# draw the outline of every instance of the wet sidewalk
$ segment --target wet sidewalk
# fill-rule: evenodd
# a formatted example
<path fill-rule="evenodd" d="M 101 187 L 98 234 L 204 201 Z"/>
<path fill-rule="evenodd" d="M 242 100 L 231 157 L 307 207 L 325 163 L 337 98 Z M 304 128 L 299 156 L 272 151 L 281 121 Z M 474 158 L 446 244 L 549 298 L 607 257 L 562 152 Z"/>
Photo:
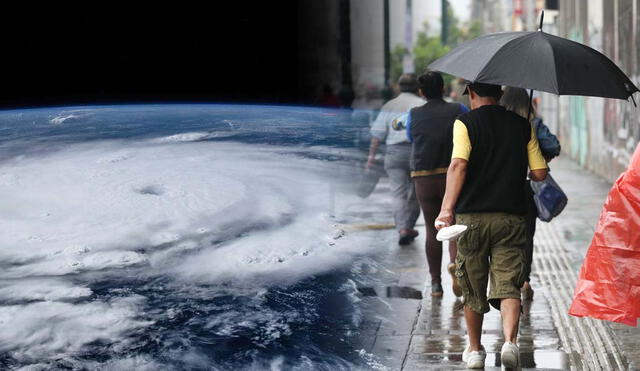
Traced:
<path fill-rule="evenodd" d="M 601 321 L 571 317 L 567 314 L 579 268 L 590 242 L 603 202 L 610 187 L 609 183 L 584 171 L 569 159 L 561 158 L 551 164 L 554 177 L 567 193 L 571 200 L 563 214 L 551 223 L 538 223 L 531 285 L 535 289 L 534 301 L 525 302 L 520 325 L 519 345 L 524 369 L 535 370 L 578 369 L 636 369 L 639 355 L 640 329 L 608 324 Z M 458 300 L 451 291 L 451 278 L 446 270 L 447 261 L 443 261 L 443 284 L 445 291 L 443 298 L 431 298 L 424 248 L 424 227 L 420 227 L 420 236 L 412 245 L 401 247 L 392 243 L 384 260 L 385 271 L 377 287 L 359 288 L 367 307 L 361 327 L 362 351 L 375 357 L 379 369 L 404 370 L 453 370 L 466 368 L 461 354 L 468 343 L 462 310 L 457 310 Z M 485 316 L 482 341 L 487 351 L 486 370 L 500 369 L 500 350 L 503 342 L 499 312 L 493 309 Z M 395 239 L 395 230 L 375 232 Z M 384 183 L 375 192 L 384 195 Z M 447 260 L 445 251 L 442 260 Z"/>
<path fill-rule="evenodd" d="M 365 351 L 378 357 L 380 364 L 391 370 L 448 370 L 467 369 L 462 360 L 462 353 L 467 344 L 465 325 L 462 311 L 456 308 L 460 301 L 451 292 L 451 279 L 443 262 L 443 285 L 446 291 L 442 298 L 430 297 L 430 287 L 424 285 L 428 272 L 424 267 L 426 263 L 423 250 L 424 239 L 420 238 L 409 247 L 400 247 L 387 268 L 394 273 L 395 280 L 386 282 L 387 286 L 373 289 L 380 297 L 366 299 L 382 301 L 375 308 L 376 316 L 363 325 L 369 335 L 369 343 L 362 346 Z M 569 369 L 569 357 L 562 349 L 544 290 L 534 276 L 532 283 L 536 289 L 534 301 L 525 303 L 521 321 L 519 342 L 524 366 L 531 369 Z M 501 334 L 501 323 L 499 311 L 493 310 L 485 316 L 482 341 L 488 353 L 485 370 L 500 369 L 499 351 L 504 341 Z M 424 297 L 419 299 L 417 293 Z"/>

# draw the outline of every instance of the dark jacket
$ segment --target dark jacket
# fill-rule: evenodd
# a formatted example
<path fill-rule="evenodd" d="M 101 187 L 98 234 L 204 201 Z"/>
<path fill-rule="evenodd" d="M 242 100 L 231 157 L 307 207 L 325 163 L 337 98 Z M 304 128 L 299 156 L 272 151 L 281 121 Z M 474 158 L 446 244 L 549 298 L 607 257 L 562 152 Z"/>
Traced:
<path fill-rule="evenodd" d="M 541 151 L 544 157 L 548 159 L 553 158 L 559 155 L 561 150 L 561 146 L 556 136 L 550 132 L 549 128 L 544 124 L 542 118 L 537 117 L 533 120 L 532 124 L 538 140 Z"/>
<path fill-rule="evenodd" d="M 459 116 L 459 120 L 466 126 L 472 148 L 467 168 L 465 182 L 456 205 L 456 213 L 501 212 L 522 215 L 526 213 L 525 183 L 527 175 L 528 163 L 527 145 L 531 138 L 531 125 L 527 120 L 499 105 L 486 105 Z"/>
<path fill-rule="evenodd" d="M 457 116 L 469 110 L 464 105 L 457 103 L 448 103 L 441 99 L 430 99 L 427 103 L 410 111 L 410 122 L 408 126 L 408 137 L 412 141 L 411 164 L 412 176 L 422 176 L 446 173 L 451 160 L 453 131 L 453 124 Z"/>

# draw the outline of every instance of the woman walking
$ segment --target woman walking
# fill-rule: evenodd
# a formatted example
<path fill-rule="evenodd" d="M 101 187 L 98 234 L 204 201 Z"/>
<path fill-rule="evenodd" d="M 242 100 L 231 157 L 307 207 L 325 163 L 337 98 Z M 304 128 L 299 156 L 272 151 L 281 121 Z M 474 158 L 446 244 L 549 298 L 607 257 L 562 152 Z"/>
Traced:
<path fill-rule="evenodd" d="M 521 88 L 506 87 L 499 103 L 507 109 L 525 118 L 529 115 L 528 119 L 531 123 L 532 129 L 532 133 L 537 136 L 541 151 L 547 163 L 560 154 L 561 147 L 556 135 L 552 134 L 541 118 L 537 117 L 535 106 L 529 110 L 529 96 L 526 90 Z M 532 300 L 534 292 L 530 284 L 530 275 L 532 262 L 533 248 L 533 243 L 536 226 L 537 210 L 533 197 L 533 191 L 528 180 L 525 187 L 527 198 L 527 213 L 525 218 L 526 224 L 525 267 L 525 282 L 522 288 L 522 300 Z"/>
<path fill-rule="evenodd" d="M 424 217 L 427 231 L 425 248 L 431 279 L 431 296 L 443 296 L 443 291 L 441 281 L 442 243 L 436 240 L 437 231 L 434 226 L 434 222 L 440 211 L 446 185 L 446 177 L 447 169 L 451 161 L 453 133 L 453 123 L 458 115 L 469 110 L 463 104 L 455 103 L 448 103 L 443 100 L 444 83 L 440 73 L 429 71 L 418 78 L 419 90 L 420 94 L 427 99 L 427 103 L 410 111 L 407 129 L 407 135 L 412 143 L 411 162 L 411 175 L 413 179 L 417 198 L 420 204 Z M 459 296 L 463 295 L 455 277 L 456 243 L 450 240 L 448 272 L 452 275 L 454 295 Z"/>

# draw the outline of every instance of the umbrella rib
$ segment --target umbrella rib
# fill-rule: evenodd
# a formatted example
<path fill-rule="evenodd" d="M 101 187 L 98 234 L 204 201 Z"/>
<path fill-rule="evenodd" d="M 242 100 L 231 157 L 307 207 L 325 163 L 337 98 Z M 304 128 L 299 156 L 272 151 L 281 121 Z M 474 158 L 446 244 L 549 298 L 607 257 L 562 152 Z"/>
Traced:
<path fill-rule="evenodd" d="M 560 82 L 558 81 L 557 68 L 556 54 L 554 49 L 551 45 L 548 40 L 545 36 L 546 45 L 550 50 L 551 55 L 553 60 L 553 72 L 552 76 L 554 76 L 554 82 L 553 80 L 555 90 L 556 92 L 557 93 L 554 93 L 559 95 L 561 91 L 560 88 Z M 548 35 L 544 33 L 542 34 L 544 35 Z"/>

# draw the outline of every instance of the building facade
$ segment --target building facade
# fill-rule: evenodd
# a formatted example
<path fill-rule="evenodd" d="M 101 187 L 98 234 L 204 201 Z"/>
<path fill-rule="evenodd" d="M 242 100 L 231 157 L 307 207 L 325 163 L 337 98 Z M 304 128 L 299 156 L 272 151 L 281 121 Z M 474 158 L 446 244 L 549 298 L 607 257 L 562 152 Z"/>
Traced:
<path fill-rule="evenodd" d="M 546 97 L 550 106 L 557 105 L 557 114 L 548 118 L 557 120 L 556 126 L 563 145 L 564 151 L 586 168 L 613 181 L 624 171 L 640 139 L 640 108 L 635 106 L 632 101 L 574 96 L 563 96 L 558 98 Z M 640 0 L 562 0 L 560 4 L 558 23 L 559 36 L 586 44 L 608 56 L 625 72 L 636 85 L 640 84 Z M 635 98 L 640 105 L 640 94 L 636 93 Z"/>

